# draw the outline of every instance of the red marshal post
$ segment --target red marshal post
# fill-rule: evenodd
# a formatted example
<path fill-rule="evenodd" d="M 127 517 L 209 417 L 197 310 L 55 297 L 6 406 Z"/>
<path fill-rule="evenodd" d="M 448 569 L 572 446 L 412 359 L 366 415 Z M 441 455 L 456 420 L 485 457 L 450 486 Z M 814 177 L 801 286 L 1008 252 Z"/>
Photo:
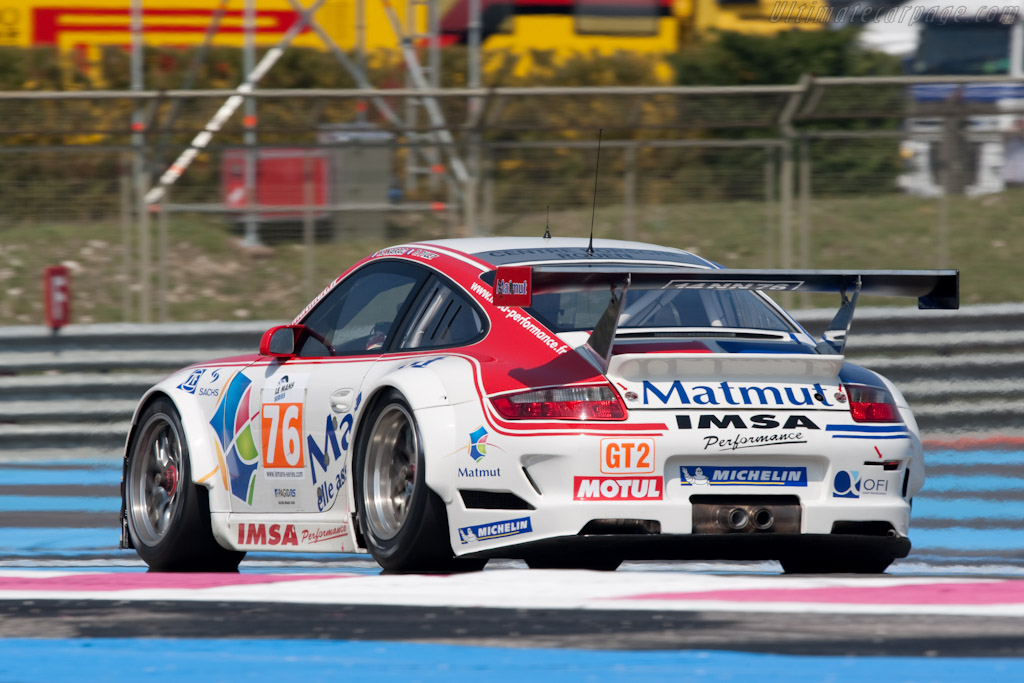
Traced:
<path fill-rule="evenodd" d="M 66 267 L 59 265 L 45 267 L 43 272 L 44 298 L 44 305 L 46 324 L 55 332 L 70 322 L 70 273 Z"/>
<path fill-rule="evenodd" d="M 499 306 L 518 306 L 527 307 L 531 305 L 532 299 L 532 266 L 500 266 L 496 272 L 493 288 L 493 304 Z"/>

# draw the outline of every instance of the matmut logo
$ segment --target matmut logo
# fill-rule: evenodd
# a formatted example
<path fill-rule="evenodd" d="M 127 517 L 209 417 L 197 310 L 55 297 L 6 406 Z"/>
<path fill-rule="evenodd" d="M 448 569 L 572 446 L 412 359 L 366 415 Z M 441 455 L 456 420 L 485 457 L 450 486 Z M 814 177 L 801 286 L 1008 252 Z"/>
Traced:
<path fill-rule="evenodd" d="M 574 480 L 574 500 L 585 501 L 638 501 L 661 500 L 663 496 L 662 477 L 584 477 L 576 476 Z"/>
<path fill-rule="evenodd" d="M 497 269 L 493 290 L 493 300 L 496 306 L 530 306 L 532 299 L 532 270 L 530 266 L 502 266 Z"/>

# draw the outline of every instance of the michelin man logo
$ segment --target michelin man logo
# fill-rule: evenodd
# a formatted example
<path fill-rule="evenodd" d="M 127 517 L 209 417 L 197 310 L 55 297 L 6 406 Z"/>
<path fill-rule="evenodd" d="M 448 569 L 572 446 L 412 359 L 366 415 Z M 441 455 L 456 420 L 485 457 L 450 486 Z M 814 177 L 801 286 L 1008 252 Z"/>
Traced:
<path fill-rule="evenodd" d="M 856 499 L 860 497 L 861 486 L 860 475 L 858 471 L 852 471 L 840 470 L 834 475 L 832 496 L 840 498 L 849 498 Z"/>
<path fill-rule="evenodd" d="M 477 541 L 478 539 L 473 530 L 471 526 L 467 528 L 459 528 L 460 541 L 464 544 Z"/>
<path fill-rule="evenodd" d="M 681 470 L 683 477 L 688 484 L 696 486 L 701 485 L 709 485 L 709 478 L 703 473 L 703 469 L 698 466 L 692 476 L 684 466 Z"/>

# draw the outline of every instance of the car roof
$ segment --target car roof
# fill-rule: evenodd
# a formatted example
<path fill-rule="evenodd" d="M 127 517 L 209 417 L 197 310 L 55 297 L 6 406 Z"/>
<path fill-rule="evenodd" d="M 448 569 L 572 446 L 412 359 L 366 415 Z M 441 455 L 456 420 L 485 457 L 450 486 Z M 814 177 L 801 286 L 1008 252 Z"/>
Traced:
<path fill-rule="evenodd" d="M 718 267 L 714 263 L 692 253 L 678 249 L 640 242 L 605 239 L 593 239 L 594 254 L 586 254 L 589 242 L 587 238 L 499 237 L 477 237 L 435 240 L 419 243 L 425 246 L 431 245 L 472 255 L 495 266 L 505 265 L 597 260 L 679 264 L 703 267 Z"/>

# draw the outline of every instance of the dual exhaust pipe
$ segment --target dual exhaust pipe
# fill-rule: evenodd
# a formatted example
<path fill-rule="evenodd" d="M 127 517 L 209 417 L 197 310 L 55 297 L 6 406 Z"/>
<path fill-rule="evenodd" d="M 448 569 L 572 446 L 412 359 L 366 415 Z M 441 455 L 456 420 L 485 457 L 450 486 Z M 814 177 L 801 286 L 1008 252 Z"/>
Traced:
<path fill-rule="evenodd" d="M 722 508 L 719 522 L 727 529 L 735 531 L 746 530 L 750 526 L 759 531 L 767 531 L 775 525 L 775 516 L 773 511 L 766 507 L 759 507 L 752 510 L 737 506 L 730 509 Z"/>

